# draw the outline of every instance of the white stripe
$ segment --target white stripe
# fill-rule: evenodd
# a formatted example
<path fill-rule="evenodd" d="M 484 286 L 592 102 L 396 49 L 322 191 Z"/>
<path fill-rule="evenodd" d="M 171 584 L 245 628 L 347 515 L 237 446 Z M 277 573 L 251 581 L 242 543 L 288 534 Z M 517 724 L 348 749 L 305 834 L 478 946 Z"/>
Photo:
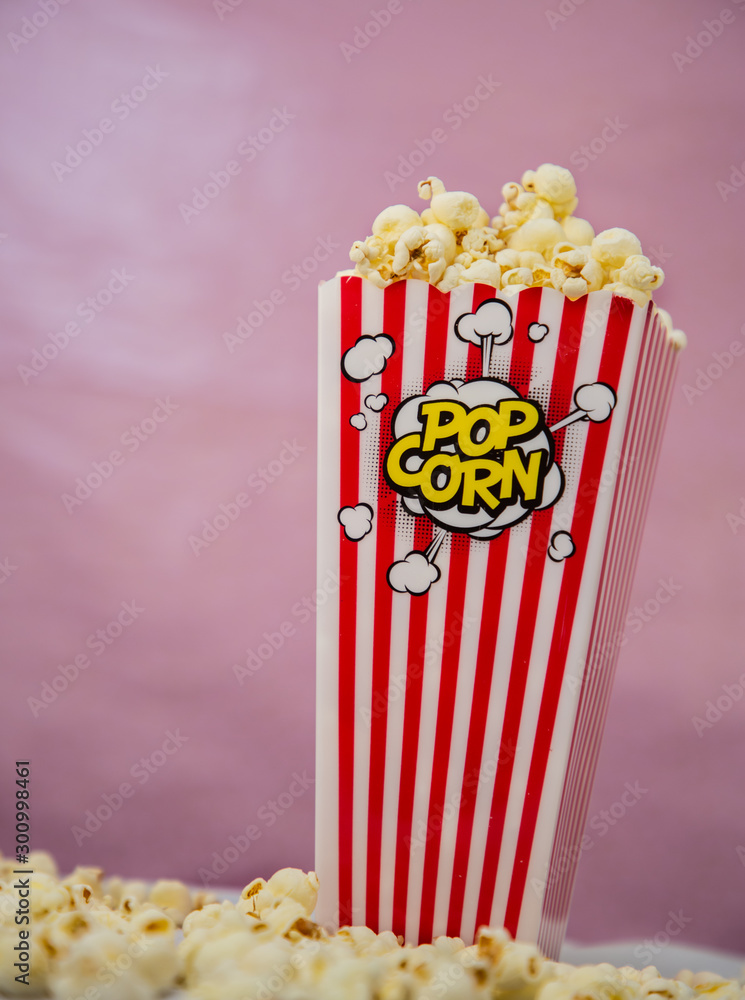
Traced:
<path fill-rule="evenodd" d="M 637 547 L 629 530 L 638 507 L 637 484 L 641 470 L 624 461 L 628 455 L 634 455 L 639 445 L 640 428 L 649 423 L 645 411 L 652 397 L 645 397 L 644 382 L 639 388 L 636 407 L 626 422 L 630 429 L 624 459 L 618 468 L 617 482 L 613 482 L 613 474 L 601 477 L 601 491 L 623 498 L 617 506 L 606 544 L 608 559 L 602 593 L 596 603 L 596 623 L 592 649 L 586 656 L 587 669 L 594 671 L 585 685 L 582 715 L 575 724 L 576 732 L 556 818 L 561 817 L 552 846 L 552 862 L 556 869 L 547 885 L 541 922 L 540 938 L 545 946 L 557 949 L 562 935 L 568 898 L 590 791 L 588 784 L 593 773 L 618 647 L 617 641 L 610 642 L 611 654 L 607 655 L 609 637 L 618 635 L 626 588 L 628 552 L 634 562 Z M 571 675 L 567 676 L 576 690 L 582 675 L 583 660 L 578 667 L 570 663 Z M 649 357 L 657 358 L 656 349 L 646 350 L 645 372 L 649 372 Z M 654 330 L 650 327 L 645 336 L 643 326 L 640 334 L 649 345 Z M 564 709 L 560 703 L 558 719 Z"/>
<path fill-rule="evenodd" d="M 491 543 L 508 546 L 504 577 L 511 584 L 503 589 L 500 609 L 491 609 L 492 614 L 500 613 L 489 702 L 474 814 L 460 934 L 469 941 L 473 938 L 476 928 L 478 902 L 482 883 L 487 837 L 490 821 L 495 778 L 499 763 L 504 718 L 522 589 L 513 584 L 524 579 L 531 522 L 530 517 Z M 542 353 L 547 356 L 544 364 L 551 364 L 558 336 L 563 300 L 544 306 L 547 297 L 543 296 L 539 320 L 549 325 L 548 348 L 543 348 Z M 492 372 L 503 381 L 509 381 L 513 342 L 506 351 L 496 349 Z M 512 298 L 513 324 L 516 317 L 516 302 Z"/>
<path fill-rule="evenodd" d="M 537 723 L 564 568 L 564 563 L 555 563 L 542 553 L 545 560 L 537 611 L 513 770 L 510 784 L 496 886 L 490 920 L 493 925 L 503 925 L 514 867 L 517 842 L 536 736 Z M 577 494 L 579 470 L 588 428 L 581 422 L 566 427 L 564 453 L 571 454 L 575 460 L 565 475 L 565 490 L 560 500 L 552 509 L 551 533 L 570 524 Z M 595 337 L 581 341 L 574 385 L 596 381 L 603 338 Z M 537 367 L 541 359 L 534 357 L 532 376 L 539 385 L 547 375 L 550 384 L 554 375 L 559 337 L 559 325 L 555 322 L 545 340 L 552 339 L 552 352 L 547 359 L 544 372 Z M 561 467 L 566 464 L 562 454 Z"/>
<path fill-rule="evenodd" d="M 318 608 L 317 636 L 316 721 L 316 804 L 315 867 L 321 886 L 316 914 L 320 923 L 334 927 L 338 922 L 338 831 L 339 827 L 338 790 L 338 736 L 339 590 Z M 322 285 L 319 296 L 319 396 L 318 449 L 319 476 L 318 481 L 317 584 L 320 589 L 329 572 L 339 572 L 339 525 L 336 517 L 340 489 L 339 428 L 340 394 L 340 282 L 336 280 Z"/>
<path fill-rule="evenodd" d="M 464 792 L 463 781 L 467 744 L 471 721 L 476 666 L 484 601 L 485 582 L 489 551 L 489 542 L 471 542 L 462 626 L 452 635 L 452 641 L 460 642 L 458 674 L 447 780 L 445 794 L 433 929 L 433 936 L 446 934 L 453 872 L 453 867 L 461 797 Z M 470 797 L 475 793 L 471 782 L 478 782 L 478 773 L 470 776 L 464 793 Z M 491 614 L 493 609 L 486 609 L 486 614 Z"/>
<path fill-rule="evenodd" d="M 374 632 L 374 609 L 377 527 L 377 480 L 370 473 L 368 462 L 378 451 L 373 437 L 376 428 L 370 424 L 360 435 L 360 458 L 358 476 L 358 503 L 368 502 L 375 512 L 371 530 L 358 544 L 357 583 L 357 612 L 355 658 L 355 706 L 352 886 L 352 922 L 365 924 L 368 842 L 368 818 L 371 728 L 368 722 L 372 708 L 372 660 Z M 367 281 L 362 281 L 361 335 L 375 336 L 383 330 L 383 296 L 380 290 Z M 380 393 L 381 375 L 374 375 L 360 384 L 361 412 L 368 416 L 370 411 L 364 407 L 364 396 Z"/>
<path fill-rule="evenodd" d="M 428 822 L 442 658 L 443 645 L 446 637 L 445 620 L 451 552 L 448 534 L 435 560 L 441 571 L 441 578 L 430 588 L 429 595 L 422 691 L 422 699 L 412 822 L 412 833 L 406 913 L 406 941 L 418 941 L 423 882 L 423 871 L 426 849 L 431 833 Z M 444 370 L 447 378 L 464 377 L 469 346 L 453 335 L 453 325 L 457 316 L 472 309 L 473 288 L 459 288 L 450 296 Z M 430 386 L 423 386 L 424 392 Z"/>
<path fill-rule="evenodd" d="M 386 746 L 380 874 L 380 929 L 390 928 L 392 923 L 401 771 L 406 765 L 402 748 L 407 675 L 409 629 L 411 602 L 421 599 L 394 592 L 392 596 L 389 696 Z M 423 282 L 409 282 L 406 289 L 405 340 L 401 381 L 404 398 L 421 390 L 425 343 L 427 305 L 429 286 Z M 394 548 L 394 560 L 403 559 L 413 548 L 413 533 L 414 519 L 402 507 L 398 499 Z M 381 420 L 391 421 L 395 404 L 389 403 L 381 416 Z"/>
<path fill-rule="evenodd" d="M 538 930 L 544 895 L 532 889 L 532 880 L 544 880 L 551 854 L 562 793 L 566 778 L 569 754 L 579 700 L 580 687 L 563 684 L 551 743 L 551 749 L 544 781 L 529 865 L 524 898 L 517 933 L 529 933 L 534 939 Z M 585 663 L 595 608 L 613 498 L 613 490 L 606 489 L 598 492 L 567 655 L 567 664 Z M 629 413 L 629 405 L 644 322 L 645 309 L 634 309 L 623 365 L 618 384 L 612 387 L 616 391 L 617 402 L 610 420 L 609 434 L 601 478 L 612 469 L 620 454 Z M 593 336 L 584 340 L 580 353 L 575 384 L 579 385 L 596 380 L 605 337 Z M 588 433 L 581 421 L 566 430 L 568 445 L 570 431 Z M 577 468 L 581 471 L 581 457 L 577 462 Z"/>
<path fill-rule="evenodd" d="M 447 593 L 447 582 L 451 558 L 449 538 L 446 539 L 437 557 L 437 563 L 441 570 L 441 579 L 429 590 L 428 613 L 425 646 L 421 711 L 412 821 L 412 837 L 406 910 L 406 940 L 413 942 L 418 940 L 423 880 L 423 869 L 428 832 L 427 825 L 439 691 L 441 660 Z M 403 766 L 411 766 L 407 761 Z"/>

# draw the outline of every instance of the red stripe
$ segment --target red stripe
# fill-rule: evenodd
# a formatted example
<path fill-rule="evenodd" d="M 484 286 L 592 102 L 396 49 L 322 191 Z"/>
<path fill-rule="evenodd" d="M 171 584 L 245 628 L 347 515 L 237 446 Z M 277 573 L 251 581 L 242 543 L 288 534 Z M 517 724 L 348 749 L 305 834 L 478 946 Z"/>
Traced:
<path fill-rule="evenodd" d="M 410 609 L 407 664 L 407 678 L 405 692 L 400 789 L 399 794 L 393 900 L 392 930 L 397 934 L 406 934 L 406 911 L 412 832 L 413 810 L 416 780 L 423 681 L 426 653 L 426 638 L 428 603 L 428 594 L 410 598 Z M 428 303 L 422 389 L 443 378 L 445 365 L 449 324 L 449 296 L 430 286 L 428 293 Z M 414 548 L 420 552 L 429 544 L 433 535 L 433 523 L 426 517 L 415 518 Z"/>
<path fill-rule="evenodd" d="M 366 924 L 377 932 L 379 922 L 380 874 L 387 724 L 387 699 L 389 686 L 392 590 L 387 581 L 387 571 L 394 557 L 397 497 L 388 487 L 383 476 L 382 460 L 379 467 L 376 525 L 377 543 L 376 552 L 371 704 L 385 706 L 371 717 L 366 897 Z M 406 281 L 388 286 L 384 294 L 383 331 L 394 339 L 396 347 L 381 376 L 381 392 L 387 395 L 391 413 L 400 402 L 405 319 Z M 381 420 L 381 460 L 383 454 L 383 424 Z"/>
<path fill-rule="evenodd" d="M 433 767 L 428 812 L 419 931 L 419 941 L 430 942 L 432 935 L 437 878 L 452 730 L 457 684 L 462 630 L 460 626 L 464 605 L 470 548 L 467 538 L 462 545 L 453 546 L 451 553 L 443 637 L 444 648 L 442 656 L 433 760 Z M 448 645 L 446 641 L 447 637 L 456 639 Z"/>
<path fill-rule="evenodd" d="M 477 927 L 490 922 L 506 812 L 520 724 L 546 555 L 546 546 L 552 514 L 550 510 L 533 512 L 516 633 L 498 762 L 492 799 L 492 806 L 483 867 L 482 882 L 477 909 Z M 573 384 L 586 304 L 586 296 L 575 301 L 567 300 L 564 304 L 552 384 L 549 410 L 557 397 L 568 405 L 571 398 L 569 390 Z M 560 463 L 564 434 L 559 434 L 556 443 L 556 461 Z"/>
<path fill-rule="evenodd" d="M 357 578 L 357 543 L 347 540 L 340 525 L 339 659 L 338 693 L 339 721 L 338 747 L 339 755 L 339 924 L 352 923 L 352 866 L 353 832 L 355 683 Z M 344 377 L 340 370 L 341 403 L 340 414 L 340 506 L 355 506 L 359 501 L 359 432 L 349 424 L 349 417 L 360 410 L 360 386 Z M 346 277 L 341 281 L 341 354 L 354 345 L 361 332 L 362 278 Z"/>
<path fill-rule="evenodd" d="M 478 785 L 478 777 L 482 764 L 483 747 L 488 713 L 505 568 L 508 545 L 495 539 L 490 545 L 485 579 L 484 598 L 474 681 L 474 690 L 460 798 L 447 931 L 448 936 L 459 936 L 461 932 L 462 914 Z"/>
<path fill-rule="evenodd" d="M 620 561 L 616 557 L 614 570 L 618 583 L 615 589 L 615 604 L 609 620 L 610 634 L 618 636 L 626 609 L 651 488 L 669 406 L 677 363 L 677 353 L 667 342 L 656 321 L 650 336 L 657 344 L 650 379 L 643 381 L 639 395 L 644 405 L 631 409 L 635 422 L 632 455 L 645 454 L 644 466 L 633 469 L 629 490 L 622 487 L 626 517 L 623 532 L 619 528 L 616 552 L 622 554 Z M 591 785 L 596 766 L 603 724 L 607 710 L 619 646 L 614 644 L 613 654 L 592 695 L 592 703 L 585 706 L 585 716 L 593 723 L 577 756 L 581 757 L 573 779 L 572 789 L 580 788 L 571 802 L 562 801 L 562 808 L 569 814 L 574 825 L 564 836 L 564 840 L 575 844 L 579 841 L 587 812 Z M 573 877 L 572 870 L 556 885 L 555 899 L 547 900 L 542 918 L 541 939 L 552 944 L 554 951 L 558 951 L 566 922 Z M 651 428 L 652 441 L 639 442 Z"/>
<path fill-rule="evenodd" d="M 422 708 L 422 691 L 426 655 L 428 594 L 409 599 L 409 633 L 401 758 L 401 780 L 398 799 L 398 823 L 396 833 L 396 855 L 393 886 L 393 918 L 391 926 L 395 934 L 406 934 L 406 901 L 409 885 L 409 870 L 417 763 L 419 752 L 419 726 Z M 430 285 L 427 302 L 427 322 L 424 347 L 424 367 L 422 375 L 422 391 L 444 376 L 449 324 L 449 297 Z M 414 522 L 414 550 L 423 551 L 432 540 L 432 521 L 425 517 L 417 517 Z"/>
<path fill-rule="evenodd" d="M 642 336 L 640 353 L 630 394 L 629 413 L 621 453 L 621 470 L 617 477 L 610 517 L 610 528 L 599 588 L 600 595 L 593 622 L 572 740 L 570 755 L 549 868 L 549 884 L 544 901 L 541 923 L 541 939 L 557 951 L 568 913 L 568 904 L 579 854 L 575 849 L 570 856 L 570 865 L 565 864 L 568 850 L 578 844 L 584 826 L 612 680 L 619 648 L 617 638 L 627 599 L 628 559 L 636 560 L 639 545 L 633 523 L 643 515 L 638 496 L 640 486 L 648 477 L 647 465 L 627 470 L 627 458 L 634 459 L 640 452 L 640 440 L 651 424 L 649 410 L 654 401 L 648 394 L 649 372 L 656 381 L 660 368 L 661 344 L 648 318 Z M 560 863 L 562 875 L 554 880 L 552 875 Z M 613 638 L 608 656 L 608 637 Z"/>
<path fill-rule="evenodd" d="M 590 731 L 598 727 L 595 707 L 588 713 L 595 688 L 601 681 L 596 674 L 609 671 L 609 661 L 603 662 L 606 654 L 602 644 L 607 632 L 616 622 L 615 608 L 623 583 L 619 568 L 619 555 L 625 546 L 629 499 L 634 484 L 625 471 L 629 455 L 635 452 L 640 423 L 639 393 L 651 356 L 650 343 L 647 339 L 648 320 L 642 336 L 642 345 L 630 394 L 629 413 L 619 458 L 619 464 L 609 521 L 609 537 L 603 559 L 598 590 L 599 596 L 591 628 L 585 669 L 582 677 L 576 717 L 571 741 L 566 777 L 559 808 L 559 815 L 547 875 L 547 886 L 543 906 L 543 916 L 555 918 L 565 883 L 571 884 L 574 876 L 555 879 L 553 874 L 561 863 L 561 875 L 565 873 L 567 844 L 575 842 L 578 824 L 583 826 L 585 808 L 580 805 L 589 795 L 589 780 L 583 780 L 586 747 L 592 739 Z"/>
<path fill-rule="evenodd" d="M 445 648 L 442 656 L 431 782 L 426 829 L 422 895 L 419 926 L 419 940 L 426 942 L 432 940 L 438 870 L 453 722 L 460 656 L 461 630 L 471 541 L 467 538 L 452 549 L 449 574 L 443 637 L 452 636 L 456 640 Z M 482 365 L 481 349 L 469 343 L 466 367 L 468 379 L 481 377 Z M 494 297 L 494 288 L 483 284 L 475 284 L 471 308 L 474 312 L 483 302 Z"/>
<path fill-rule="evenodd" d="M 490 542 L 485 583 L 484 598 L 474 681 L 474 689 L 459 806 L 447 929 L 448 935 L 457 936 L 461 934 L 462 916 L 478 786 L 478 775 L 483 765 L 483 749 L 491 689 L 504 575 L 508 548 L 506 537 Z M 534 345 L 527 336 L 528 325 L 538 320 L 542 290 L 538 287 L 520 295 L 517 316 L 514 320 L 515 333 L 512 345 L 509 382 L 521 392 L 526 391 L 532 365 Z"/>
<path fill-rule="evenodd" d="M 666 413 L 674 368 L 655 325 L 647 338 L 648 328 L 645 327 L 641 359 L 638 363 L 630 405 L 630 445 L 624 448 L 624 456 L 647 455 L 644 464 L 633 469 L 628 476 L 618 477 L 614 501 L 621 497 L 613 540 L 613 557 L 608 573 L 612 584 L 596 640 L 590 654 L 579 707 L 572 761 L 561 804 L 560 821 L 561 842 L 555 844 L 552 860 L 561 856 L 556 851 L 578 843 L 584 826 L 619 646 L 616 640 L 612 644 L 610 657 L 603 663 L 607 647 L 604 643 L 605 635 L 618 636 L 627 605 L 633 570 L 638 553 L 641 529 L 646 509 L 646 498 L 640 495 L 648 492 L 662 434 L 659 418 Z M 551 888 L 544 903 L 544 918 L 550 913 L 551 936 L 557 951 L 566 921 L 575 865 L 571 867 Z M 647 434 L 654 425 L 653 442 L 646 441 Z M 655 383 L 654 397 L 648 390 Z M 650 420 L 650 409 L 656 410 Z"/>
<path fill-rule="evenodd" d="M 571 532 L 576 548 L 575 554 L 567 561 L 563 575 L 536 735 L 517 845 L 515 862 L 504 922 L 506 927 L 514 937 L 518 925 L 542 791 L 566 663 L 566 655 L 571 635 L 597 497 L 597 485 L 600 481 L 612 418 L 606 422 L 589 425 L 578 488 L 584 496 L 586 484 L 596 484 L 587 508 L 573 518 Z M 617 388 L 623 363 L 634 304 L 627 300 L 613 297 L 606 336 L 597 380 Z"/>
<path fill-rule="evenodd" d="M 470 542 L 466 538 L 462 544 L 452 550 L 443 634 L 458 637 L 445 650 L 442 657 L 431 783 L 426 830 L 426 840 L 419 928 L 419 940 L 426 942 L 432 939 L 445 801 L 460 657 L 461 628 L 466 588 Z M 540 289 L 535 289 L 521 300 L 517 316 L 514 321 L 515 335 L 526 348 L 524 352 L 512 353 L 511 358 L 520 357 L 522 363 L 515 366 L 520 384 L 529 384 L 533 353 L 533 344 L 527 336 L 527 326 L 537 318 L 541 295 Z M 467 369 L 468 377 L 479 377 L 481 373 L 481 350 L 471 343 L 468 350 Z M 486 285 L 475 285 L 471 309 L 475 311 L 485 300 L 494 298 L 494 289 Z"/>
<path fill-rule="evenodd" d="M 428 593 L 410 600 L 410 610 L 405 698 L 402 743 L 402 755 L 399 794 L 393 900 L 392 931 L 397 934 L 406 934 L 406 907 L 411 846 L 413 809 L 418 751 L 418 744 L 425 656 L 428 601 Z M 415 523 L 414 548 L 422 552 L 432 540 L 432 522 L 424 518 L 418 518 Z"/>

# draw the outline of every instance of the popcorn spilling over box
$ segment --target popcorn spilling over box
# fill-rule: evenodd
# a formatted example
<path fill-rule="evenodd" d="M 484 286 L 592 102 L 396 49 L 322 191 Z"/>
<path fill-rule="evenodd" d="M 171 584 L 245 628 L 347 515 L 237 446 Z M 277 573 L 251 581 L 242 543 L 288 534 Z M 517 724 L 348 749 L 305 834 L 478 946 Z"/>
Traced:
<path fill-rule="evenodd" d="M 472 942 L 480 925 L 501 926 L 556 958 L 562 941 L 594 771 L 649 494 L 683 336 L 649 297 L 663 280 L 632 233 L 620 228 L 595 234 L 588 221 L 575 217 L 576 187 L 569 171 L 547 163 L 503 188 L 500 214 L 491 220 L 472 194 L 448 191 L 435 176 L 418 185 L 425 211 L 394 205 L 375 219 L 372 236 L 352 246 L 354 269 L 320 285 L 318 579 L 338 575 L 339 588 L 318 611 L 317 868 L 320 880 L 318 919 L 327 925 L 358 924 L 403 935 L 411 943 L 446 934 Z"/>

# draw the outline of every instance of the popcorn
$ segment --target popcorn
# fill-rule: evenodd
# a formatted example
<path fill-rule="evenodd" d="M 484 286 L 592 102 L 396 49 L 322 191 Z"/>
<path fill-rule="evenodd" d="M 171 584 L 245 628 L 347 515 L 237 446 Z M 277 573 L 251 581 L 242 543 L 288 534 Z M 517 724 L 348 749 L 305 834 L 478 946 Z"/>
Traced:
<path fill-rule="evenodd" d="M 367 278 L 379 287 L 386 287 L 393 279 L 392 256 L 388 251 L 388 247 L 385 241 L 378 237 L 372 236 L 363 241 L 355 241 L 349 253 L 350 258 L 356 265 L 355 272 Z"/>
<path fill-rule="evenodd" d="M 566 240 L 566 235 L 560 224 L 553 219 L 543 218 L 536 218 L 526 222 L 508 239 L 508 247 L 515 250 L 534 251 L 545 253 L 551 250 L 559 241 Z"/>
<path fill-rule="evenodd" d="M 499 288 L 501 274 L 499 266 L 494 262 L 487 259 L 478 259 L 468 266 L 462 271 L 459 283 L 473 282 L 477 282 L 494 286 L 495 288 Z"/>
<path fill-rule="evenodd" d="M 392 249 L 403 233 L 409 228 L 422 225 L 422 220 L 416 211 L 404 205 L 395 205 L 383 210 L 372 223 L 372 234 Z"/>
<path fill-rule="evenodd" d="M 562 219 L 561 224 L 567 240 L 576 245 L 590 245 L 595 237 L 594 230 L 590 223 L 583 219 L 572 216 L 568 216 Z"/>
<path fill-rule="evenodd" d="M 446 267 L 454 261 L 456 246 L 455 236 L 448 227 L 442 224 L 432 224 L 423 226 L 414 226 L 404 232 L 396 244 L 392 265 L 394 275 L 431 281 L 435 285 L 443 275 Z"/>
<path fill-rule="evenodd" d="M 0 990 L 10 996 L 49 996 L 62 1000 L 92 996 L 99 1000 L 151 1000 L 176 987 L 195 1000 L 244 1000 L 248 997 L 275 997 L 279 1000 L 402 1000 L 406 998 L 469 1000 L 479 997 L 508 997 L 512 1000 L 725 1000 L 745 1000 L 743 984 L 708 973 L 681 972 L 675 979 L 664 978 L 655 967 L 617 969 L 608 964 L 579 967 L 545 960 L 534 945 L 513 941 L 505 929 L 481 927 L 474 945 L 467 947 L 461 938 L 437 937 L 431 944 L 409 945 L 389 931 L 378 934 L 366 927 L 350 926 L 330 934 L 311 919 L 318 888 L 317 875 L 287 868 L 247 884 L 237 904 L 211 902 L 174 880 L 162 880 L 149 887 L 117 879 L 103 879 L 99 869 L 79 869 L 62 880 L 48 860 L 40 882 L 44 903 L 31 925 L 31 989 L 15 982 L 12 954 L 18 936 L 12 922 L 15 906 L 0 906 Z M 0 878 L 0 902 L 11 902 L 12 880 Z M 89 876 L 88 895 L 76 892 L 84 870 Z M 176 943 L 174 916 L 183 920 L 183 941 Z M 188 899 L 199 906 L 181 917 Z"/>
<path fill-rule="evenodd" d="M 628 256 L 641 254 L 642 250 L 641 245 L 636 236 L 627 230 L 619 228 L 602 231 L 592 240 L 591 247 L 593 257 L 607 268 L 619 268 L 623 266 Z"/>
<path fill-rule="evenodd" d="M 355 268 L 339 273 L 360 275 L 382 288 L 406 277 L 430 282 L 445 293 L 463 284 L 478 282 L 512 293 L 528 287 L 554 286 L 572 300 L 604 288 L 644 306 L 665 277 L 642 253 L 640 241 L 626 229 L 608 229 L 596 235 L 590 222 L 573 214 L 577 206 L 576 184 L 569 170 L 548 162 L 524 173 L 520 183 L 510 182 L 503 186 L 499 213 L 491 219 L 474 195 L 461 191 L 448 191 L 440 178 L 429 177 L 418 184 L 419 196 L 431 204 L 420 213 L 402 203 L 383 210 L 373 222 L 372 235 L 354 243 L 349 253 Z M 570 252 L 582 251 L 581 259 Z"/>
<path fill-rule="evenodd" d="M 177 925 L 181 925 L 184 919 L 193 908 L 191 894 L 186 886 L 175 880 L 159 880 L 149 892 L 148 901 L 172 918 Z"/>
<path fill-rule="evenodd" d="M 429 211 L 436 221 L 451 229 L 455 233 L 463 234 L 472 227 L 478 225 L 483 226 L 488 223 L 488 216 L 483 211 L 478 201 L 473 195 L 460 191 L 447 192 L 443 183 L 439 178 L 430 177 L 418 184 L 418 195 L 425 200 L 431 200 Z"/>
<path fill-rule="evenodd" d="M 557 247 L 559 251 L 552 259 L 551 280 L 554 287 L 562 291 L 571 299 L 576 299 L 591 291 L 598 290 L 603 286 L 606 275 L 604 269 L 592 255 L 589 246 L 574 247 L 570 244 Z"/>
<path fill-rule="evenodd" d="M 622 267 L 611 272 L 611 279 L 629 286 L 649 293 L 660 286 L 665 278 L 661 269 L 652 265 L 646 256 L 638 254 L 627 257 Z"/>
<path fill-rule="evenodd" d="M 576 186 L 573 176 L 569 170 L 549 163 L 544 163 L 535 171 L 526 171 L 521 178 L 524 189 L 529 192 L 535 192 L 538 197 L 547 201 L 553 209 L 556 218 L 571 215 L 577 205 Z"/>
<path fill-rule="evenodd" d="M 475 226 L 466 232 L 461 243 L 464 253 L 469 255 L 471 260 L 488 258 L 504 247 L 504 242 L 499 236 L 497 230 L 485 224 L 484 226 Z M 460 263 L 471 263 L 465 261 Z"/>

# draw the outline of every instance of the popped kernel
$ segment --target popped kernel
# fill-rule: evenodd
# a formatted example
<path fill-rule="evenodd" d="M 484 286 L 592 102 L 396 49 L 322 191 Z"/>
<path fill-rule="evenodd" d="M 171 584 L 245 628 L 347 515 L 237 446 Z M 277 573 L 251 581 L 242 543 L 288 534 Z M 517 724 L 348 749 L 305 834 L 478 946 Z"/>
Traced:
<path fill-rule="evenodd" d="M 561 224 L 566 236 L 567 240 L 576 245 L 590 245 L 595 237 L 594 229 L 589 222 L 581 218 L 570 215 L 562 219 Z"/>
<path fill-rule="evenodd" d="M 420 213 L 403 204 L 384 209 L 373 222 L 373 235 L 354 243 L 349 254 L 355 268 L 338 274 L 357 274 L 384 288 L 396 281 L 410 278 L 427 281 L 445 293 L 463 284 L 478 282 L 513 293 L 528 287 L 554 287 L 573 299 L 604 288 L 644 306 L 665 276 L 643 256 L 640 241 L 626 229 L 608 229 L 596 235 L 590 222 L 573 214 L 577 206 L 576 184 L 570 171 L 555 164 L 545 163 L 522 174 L 521 183 L 509 182 L 502 187 L 499 211 L 492 219 L 474 195 L 463 191 L 448 191 L 440 178 L 430 176 L 418 184 L 418 194 L 430 204 Z M 565 268 L 566 260 L 556 261 L 556 256 L 580 249 L 585 253 L 581 267 Z"/>
<path fill-rule="evenodd" d="M 508 247 L 519 251 L 531 250 L 546 253 L 552 250 L 559 241 L 566 239 L 566 235 L 560 224 L 555 219 L 543 218 L 536 218 L 526 222 L 508 239 Z"/>
<path fill-rule="evenodd" d="M 438 937 L 431 943 L 413 946 L 389 931 L 378 933 L 364 926 L 343 927 L 332 935 L 310 919 L 319 883 L 315 874 L 283 868 L 267 880 L 256 879 L 245 887 L 237 904 L 203 901 L 183 919 L 183 940 L 176 944 L 174 919 L 164 910 L 184 909 L 187 889 L 171 879 L 158 882 L 131 913 L 120 907 L 130 883 L 100 877 L 90 868 L 90 881 L 112 891 L 97 897 L 93 885 L 82 908 L 70 907 L 70 887 L 78 888 L 81 868 L 62 882 L 46 868 L 45 904 L 56 898 L 61 908 L 46 911 L 32 923 L 32 989 L 16 983 L 10 956 L 0 968 L 0 989 L 9 995 L 48 996 L 61 1000 L 91 995 L 106 1000 L 151 1000 L 176 986 L 195 1000 L 244 1000 L 248 997 L 273 996 L 280 1000 L 362 1000 L 373 995 L 381 1000 L 404 1000 L 412 997 L 472 1000 L 477 997 L 508 997 L 512 1000 L 698 1000 L 745 1000 L 743 984 L 708 973 L 681 972 L 675 979 L 663 977 L 655 967 L 617 969 L 608 963 L 579 967 L 544 959 L 535 945 L 514 941 L 505 929 L 480 927 L 475 944 L 467 947 L 461 938 Z M 9 911 L 0 905 L 0 954 L 11 956 L 16 934 Z M 14 893 L 8 880 L 0 885 L 0 902 Z"/>
<path fill-rule="evenodd" d="M 475 225 L 485 225 L 489 218 L 483 212 L 477 199 L 471 194 L 461 191 L 447 191 L 442 181 L 436 177 L 430 177 L 418 184 L 418 193 L 422 199 L 430 201 L 429 210 L 436 221 L 448 227 L 456 234 L 462 234 Z"/>
<path fill-rule="evenodd" d="M 501 271 L 498 265 L 494 262 L 487 259 L 478 259 L 463 269 L 460 278 L 460 283 L 470 282 L 487 284 L 499 289 Z"/>
<path fill-rule="evenodd" d="M 396 244 L 392 265 L 394 275 L 424 280 L 436 284 L 443 275 L 446 267 L 454 261 L 456 246 L 456 238 L 448 227 L 442 224 L 431 224 L 424 226 L 414 226 L 404 232 Z"/>
<path fill-rule="evenodd" d="M 592 240 L 591 247 L 593 256 L 606 268 L 620 268 L 625 262 L 627 257 L 642 253 L 641 244 L 637 237 L 626 229 L 618 228 L 613 228 L 601 232 Z"/>
<path fill-rule="evenodd" d="M 148 894 L 148 901 L 172 918 L 177 926 L 181 925 L 185 917 L 193 908 L 192 896 L 188 888 L 182 883 L 176 880 L 158 880 Z"/>
<path fill-rule="evenodd" d="M 407 206 L 400 204 L 384 209 L 374 220 L 372 226 L 372 234 L 392 250 L 400 236 L 408 229 L 422 224 L 421 218 L 417 212 Z"/>
<path fill-rule="evenodd" d="M 573 176 L 568 169 L 549 163 L 544 163 L 538 167 L 536 171 L 526 171 L 521 178 L 522 184 L 526 191 L 533 192 L 539 197 L 547 201 L 553 207 L 556 218 L 571 215 L 577 205 L 576 186 Z"/>
<path fill-rule="evenodd" d="M 661 285 L 664 279 L 664 274 L 660 268 L 652 265 L 649 259 L 645 255 L 638 254 L 627 257 L 622 267 L 617 270 L 611 271 L 611 279 L 650 293 Z"/>

